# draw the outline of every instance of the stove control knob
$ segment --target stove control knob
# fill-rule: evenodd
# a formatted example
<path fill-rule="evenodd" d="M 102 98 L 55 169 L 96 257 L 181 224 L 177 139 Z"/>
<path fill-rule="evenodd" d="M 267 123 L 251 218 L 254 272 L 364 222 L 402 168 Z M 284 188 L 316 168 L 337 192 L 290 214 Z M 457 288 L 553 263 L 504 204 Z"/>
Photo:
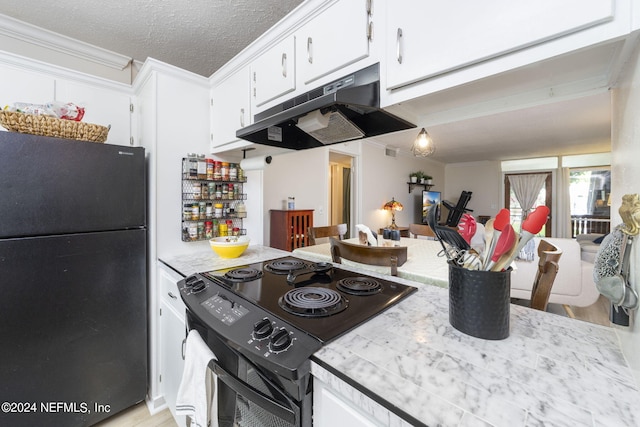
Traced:
<path fill-rule="evenodd" d="M 193 293 L 196 293 L 202 291 L 206 286 L 205 282 L 201 280 L 197 280 L 199 281 L 194 282 L 191 287 Z"/>
<path fill-rule="evenodd" d="M 291 344 L 292 340 L 288 331 L 283 328 L 274 334 L 271 338 L 270 347 L 273 352 L 279 352 L 287 349 Z"/>
<path fill-rule="evenodd" d="M 261 340 L 269 337 L 273 331 L 273 326 L 271 322 L 268 318 L 264 318 L 254 324 L 253 333 L 254 339 Z"/>

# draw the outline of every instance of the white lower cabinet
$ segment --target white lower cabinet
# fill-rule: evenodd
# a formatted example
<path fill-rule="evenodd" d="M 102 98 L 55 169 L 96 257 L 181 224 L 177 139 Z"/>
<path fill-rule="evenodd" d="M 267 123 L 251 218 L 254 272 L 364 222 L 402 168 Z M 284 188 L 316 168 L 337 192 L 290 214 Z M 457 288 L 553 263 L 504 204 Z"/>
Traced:
<path fill-rule="evenodd" d="M 354 404 L 331 389 L 328 385 L 314 377 L 313 412 L 313 427 L 378 427 L 382 425 L 358 409 Z"/>
<path fill-rule="evenodd" d="M 164 397 L 166 403 L 178 425 L 182 427 L 186 427 L 186 420 L 184 416 L 176 416 L 176 400 L 184 365 L 184 361 L 182 357 L 183 341 L 186 336 L 185 307 L 179 295 L 177 283 L 182 277 L 164 268 L 158 268 L 161 293 L 160 295 L 159 322 L 159 384 L 160 392 Z"/>

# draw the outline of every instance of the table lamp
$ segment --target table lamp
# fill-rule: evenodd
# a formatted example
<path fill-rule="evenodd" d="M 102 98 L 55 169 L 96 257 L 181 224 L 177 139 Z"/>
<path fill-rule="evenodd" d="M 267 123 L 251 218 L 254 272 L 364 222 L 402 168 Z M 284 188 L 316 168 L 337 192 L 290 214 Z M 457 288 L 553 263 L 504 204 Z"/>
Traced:
<path fill-rule="evenodd" d="M 387 228 L 392 229 L 396 229 L 398 228 L 395 222 L 395 212 L 398 211 L 402 211 L 403 209 L 403 205 L 399 202 L 392 198 L 392 200 L 384 204 L 382 208 L 385 210 L 387 210 L 391 211 L 392 217 L 392 222 L 390 226 Z"/>

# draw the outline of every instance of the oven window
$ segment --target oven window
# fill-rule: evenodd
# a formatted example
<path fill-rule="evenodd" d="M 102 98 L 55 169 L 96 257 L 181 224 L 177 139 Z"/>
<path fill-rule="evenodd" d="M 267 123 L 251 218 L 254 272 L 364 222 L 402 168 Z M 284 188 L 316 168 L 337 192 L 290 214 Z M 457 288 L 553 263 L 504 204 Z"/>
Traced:
<path fill-rule="evenodd" d="M 236 403 L 235 419 L 234 426 L 243 427 L 260 427 L 264 426 L 283 427 L 295 427 L 295 425 L 271 413 L 263 408 L 259 405 L 251 401 L 240 394 L 237 394 Z M 250 385 L 268 395 L 270 392 L 268 388 L 254 369 L 250 369 L 247 374 L 247 380 Z"/>

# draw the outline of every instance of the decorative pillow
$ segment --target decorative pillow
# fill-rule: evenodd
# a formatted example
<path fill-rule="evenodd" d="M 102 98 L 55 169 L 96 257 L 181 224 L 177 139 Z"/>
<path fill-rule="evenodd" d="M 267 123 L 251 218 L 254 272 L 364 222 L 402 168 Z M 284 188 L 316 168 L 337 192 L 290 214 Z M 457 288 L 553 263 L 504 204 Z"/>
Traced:
<path fill-rule="evenodd" d="M 599 237 L 593 240 L 594 243 L 600 244 L 604 241 L 602 240 L 608 235 L 606 234 L 604 235 Z"/>

